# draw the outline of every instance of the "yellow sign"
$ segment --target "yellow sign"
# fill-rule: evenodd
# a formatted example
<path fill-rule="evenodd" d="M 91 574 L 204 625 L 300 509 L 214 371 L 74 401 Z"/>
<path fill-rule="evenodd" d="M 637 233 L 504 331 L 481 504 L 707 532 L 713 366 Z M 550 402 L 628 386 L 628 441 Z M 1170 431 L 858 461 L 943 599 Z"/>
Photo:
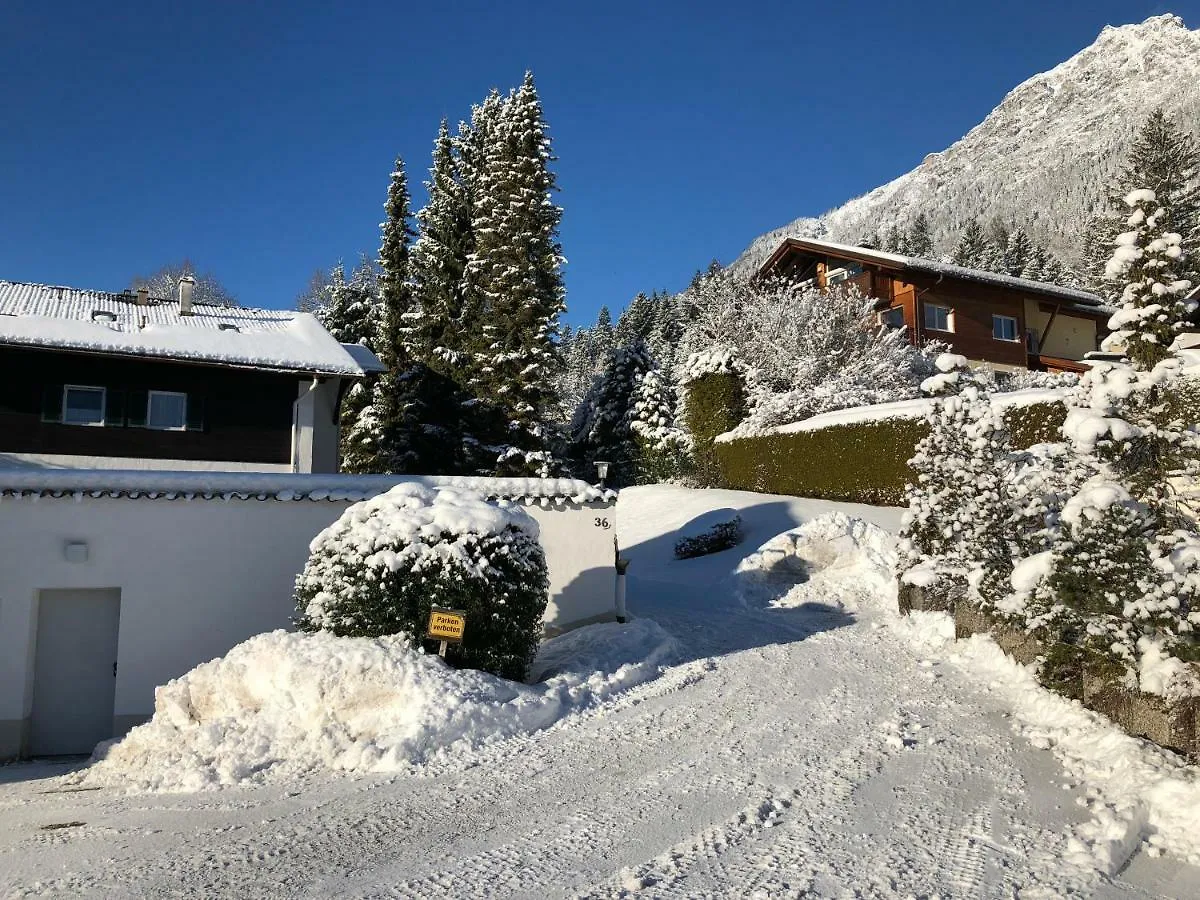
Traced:
<path fill-rule="evenodd" d="M 465 629 L 465 612 L 461 610 L 440 609 L 436 607 L 432 609 L 427 629 L 426 637 L 446 642 L 461 643 Z"/>

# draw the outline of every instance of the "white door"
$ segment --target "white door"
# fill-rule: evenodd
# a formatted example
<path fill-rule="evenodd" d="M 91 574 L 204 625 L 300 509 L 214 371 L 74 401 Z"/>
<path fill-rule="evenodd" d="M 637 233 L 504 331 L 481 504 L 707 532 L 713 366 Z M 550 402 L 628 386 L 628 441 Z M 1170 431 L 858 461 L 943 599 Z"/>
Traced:
<path fill-rule="evenodd" d="M 33 700 L 29 753 L 36 755 L 90 754 L 98 742 L 112 738 L 120 601 L 120 589 L 57 589 L 39 591 Z"/>

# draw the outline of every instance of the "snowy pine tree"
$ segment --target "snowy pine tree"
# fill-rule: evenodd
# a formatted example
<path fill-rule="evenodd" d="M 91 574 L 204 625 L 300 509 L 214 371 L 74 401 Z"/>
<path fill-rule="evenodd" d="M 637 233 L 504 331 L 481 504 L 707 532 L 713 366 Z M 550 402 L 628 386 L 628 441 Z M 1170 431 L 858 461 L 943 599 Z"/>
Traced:
<path fill-rule="evenodd" d="M 1110 203 L 1119 211 L 1124 211 L 1123 197 L 1130 191 L 1143 188 L 1153 191 L 1161 204 L 1170 211 L 1165 224 L 1168 230 L 1180 235 L 1182 247 L 1192 252 L 1192 258 L 1181 274 L 1195 282 L 1200 282 L 1200 147 L 1194 137 L 1181 129 L 1175 119 L 1159 108 L 1152 112 L 1134 142 Z"/>
<path fill-rule="evenodd" d="M 964 229 L 952 255 L 951 260 L 954 264 L 964 267 L 979 269 L 986 268 L 988 247 L 988 243 L 977 220 L 970 220 Z"/>
<path fill-rule="evenodd" d="M 969 582 L 978 600 L 990 605 L 1005 594 L 1013 563 L 1008 534 L 1012 510 L 1007 473 L 1012 448 L 1001 418 L 978 380 L 967 371 L 964 358 L 945 353 L 937 359 L 940 375 L 928 380 L 926 388 L 940 394 L 928 414 L 929 434 L 918 443 L 911 465 L 917 477 L 909 487 L 901 534 L 901 568 L 906 570 L 921 566 L 960 583 Z"/>
<path fill-rule="evenodd" d="M 677 399 L 668 380 L 659 369 L 651 369 L 643 374 L 637 382 L 632 399 L 630 424 L 637 450 L 636 476 L 639 483 L 656 483 L 676 479 L 686 474 L 691 468 L 690 452 L 691 441 L 686 432 L 676 425 L 677 411 Z"/>
<path fill-rule="evenodd" d="M 635 483 L 639 471 L 638 448 L 633 427 L 637 391 L 644 375 L 653 369 L 653 361 L 643 342 L 637 339 L 631 346 L 617 348 L 610 352 L 608 362 L 593 391 L 585 402 L 585 410 L 572 437 L 572 457 L 581 473 L 586 472 L 596 460 L 605 460 L 611 463 L 608 482 L 617 487 Z"/>
<path fill-rule="evenodd" d="M 373 348 L 388 369 L 369 386 L 369 398 L 346 438 L 343 461 L 347 471 L 370 472 L 409 472 L 422 470 L 426 461 L 417 457 L 414 447 L 414 434 L 420 429 L 420 422 L 414 420 L 411 396 L 414 392 L 413 379 L 408 371 L 412 364 L 404 345 L 405 316 L 412 308 L 411 283 L 409 279 L 409 245 L 413 234 L 409 221 L 409 198 L 403 160 L 398 157 L 390 179 L 385 209 L 387 218 L 381 225 L 382 238 L 379 259 L 380 314 Z"/>
<path fill-rule="evenodd" d="M 562 210 L 551 201 L 556 180 L 548 164 L 553 160 L 540 102 L 530 72 L 519 89 L 503 102 L 489 98 L 495 108 L 473 118 L 472 141 L 469 182 L 474 246 L 465 270 L 466 296 L 472 323 L 478 327 L 470 387 L 479 397 L 486 397 L 506 422 L 495 461 L 497 474 L 549 474 L 554 467 L 549 424 L 553 378 L 562 366 L 557 347 L 558 318 L 564 308 L 561 269 L 563 261 L 557 235 Z"/>
<path fill-rule="evenodd" d="M 1169 230 L 1171 219 L 1170 209 L 1160 204 L 1153 190 L 1143 189 L 1130 192 L 1123 200 L 1129 212 L 1125 224 L 1128 230 L 1117 236 L 1115 250 L 1104 272 L 1108 279 L 1124 286 L 1120 296 L 1121 309 L 1111 317 L 1108 326 L 1113 332 L 1105 342 L 1106 348 L 1122 345 L 1137 368 L 1150 369 L 1169 356 L 1172 341 L 1185 326 L 1196 305 L 1196 301 L 1185 299 L 1193 284 L 1181 274 L 1187 267 L 1187 259 L 1178 233 Z"/>
<path fill-rule="evenodd" d="M 903 251 L 908 256 L 931 260 L 934 256 L 932 236 L 928 219 L 924 212 L 920 212 L 915 218 L 908 232 Z"/>
<path fill-rule="evenodd" d="M 470 209 L 465 188 L 457 173 L 453 142 L 443 118 L 434 146 L 430 178 L 425 184 L 429 200 L 416 217 L 420 234 L 412 248 L 411 273 L 414 310 L 406 326 L 406 343 L 412 356 L 446 375 L 456 372 L 466 361 L 466 348 L 462 333 L 464 308 L 463 276 L 471 243 Z"/>
<path fill-rule="evenodd" d="M 1021 277 L 1031 260 L 1034 252 L 1033 243 L 1023 228 L 1017 227 L 1010 232 L 1004 251 L 1004 273 L 1014 277 Z"/>
<path fill-rule="evenodd" d="M 324 293 L 324 302 L 317 313 L 318 318 L 333 337 L 341 343 L 362 343 L 375 349 L 374 345 L 378 335 L 380 309 L 376 271 L 370 260 L 364 257 L 347 281 L 341 261 L 330 271 Z"/>

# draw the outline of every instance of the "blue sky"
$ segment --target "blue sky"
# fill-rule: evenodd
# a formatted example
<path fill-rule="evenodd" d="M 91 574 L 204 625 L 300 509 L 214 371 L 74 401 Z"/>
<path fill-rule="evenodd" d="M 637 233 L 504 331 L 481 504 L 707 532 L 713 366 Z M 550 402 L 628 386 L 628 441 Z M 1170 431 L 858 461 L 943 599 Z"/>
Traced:
<path fill-rule="evenodd" d="M 1016 84 L 1089 44 L 1101 28 L 1172 10 L 1200 28 L 1200 2 L 965 2 L 751 3 L 284 3 L 120 4 L 5 1 L 0 15 L 0 278 L 120 290 L 136 274 L 187 256 L 215 274 L 246 305 L 289 307 L 314 270 L 374 249 L 393 157 L 405 157 L 418 206 L 438 119 L 460 120 L 490 87 L 514 87 L 527 67 L 535 72 L 558 155 L 570 322 L 589 322 L 603 302 L 617 311 L 639 290 L 679 289 L 711 259 L 729 262 L 755 235 L 805 214 L 817 214 L 906 171 L 974 126 Z"/>

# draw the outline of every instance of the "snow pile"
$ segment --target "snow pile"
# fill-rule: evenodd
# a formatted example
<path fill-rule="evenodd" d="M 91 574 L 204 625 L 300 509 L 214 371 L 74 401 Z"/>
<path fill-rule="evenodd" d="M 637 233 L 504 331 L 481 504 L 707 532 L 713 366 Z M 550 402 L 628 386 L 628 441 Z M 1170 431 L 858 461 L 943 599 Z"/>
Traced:
<path fill-rule="evenodd" d="M 570 712 L 589 707 L 618 692 L 656 677 L 672 654 L 672 640 L 651 620 L 586 627 L 547 642 L 536 666 L 551 675 L 541 684 L 524 685 L 475 671 L 450 669 L 436 656 L 424 654 L 403 635 L 374 639 L 276 631 L 251 638 L 222 657 L 201 665 L 156 690 L 154 717 L 121 740 L 98 746 L 93 767 L 81 772 L 80 781 L 88 786 L 112 786 L 134 791 L 188 792 L 295 778 L 311 771 L 393 772 L 429 761 L 469 755 L 471 748 L 549 727 Z"/>
<path fill-rule="evenodd" d="M 793 607 L 812 602 L 840 606 L 850 611 L 858 610 L 866 604 L 895 610 L 896 587 L 892 573 L 896 562 L 895 537 L 877 526 L 839 512 L 830 512 L 774 537 L 740 562 L 734 573 L 735 589 L 742 602 L 750 606 Z"/>
<path fill-rule="evenodd" d="M 1069 862 L 1091 866 L 1107 874 L 1116 874 L 1143 843 L 1151 857 L 1169 853 L 1193 864 L 1200 864 L 1200 772 L 1173 754 L 1122 732 L 1109 720 L 1039 686 L 1033 671 L 1014 662 L 986 635 L 955 643 L 953 620 L 941 613 L 914 613 L 893 626 L 923 654 L 944 658 L 974 678 L 990 683 L 992 690 L 1012 709 L 1014 729 L 1036 747 L 1051 750 L 1063 766 L 1069 778 L 1084 784 L 1090 820 L 1076 827 L 1068 849 Z"/>

